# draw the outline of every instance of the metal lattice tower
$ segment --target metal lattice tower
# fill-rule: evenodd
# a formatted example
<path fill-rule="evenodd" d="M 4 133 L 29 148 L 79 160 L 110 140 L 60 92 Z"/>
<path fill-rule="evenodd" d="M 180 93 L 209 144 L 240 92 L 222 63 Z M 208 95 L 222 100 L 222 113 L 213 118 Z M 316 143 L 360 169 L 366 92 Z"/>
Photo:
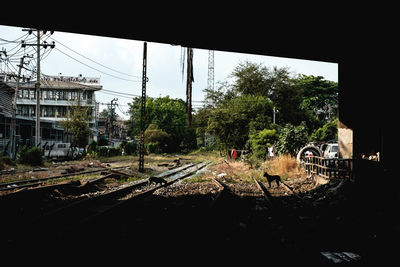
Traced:
<path fill-rule="evenodd" d="M 214 50 L 209 50 L 208 59 L 208 77 L 207 88 L 210 90 L 214 90 Z"/>

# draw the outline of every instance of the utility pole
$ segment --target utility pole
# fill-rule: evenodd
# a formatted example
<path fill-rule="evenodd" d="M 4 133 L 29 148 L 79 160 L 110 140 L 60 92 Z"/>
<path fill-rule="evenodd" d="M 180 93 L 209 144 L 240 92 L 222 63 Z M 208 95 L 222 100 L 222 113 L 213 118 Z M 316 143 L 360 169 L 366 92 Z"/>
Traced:
<path fill-rule="evenodd" d="M 36 123 L 35 125 L 36 129 L 35 138 L 36 136 L 35 145 L 39 147 L 40 141 L 40 31 L 38 28 L 37 33 L 37 78 L 35 86 L 36 88 L 36 101 L 37 99 L 36 108 Z"/>
<path fill-rule="evenodd" d="M 113 132 L 113 128 L 114 114 L 114 110 L 113 106 L 118 106 L 118 104 L 116 104 L 112 103 L 118 101 L 118 99 L 114 98 L 115 99 L 111 100 L 110 107 L 110 116 L 109 133 L 109 141 L 111 141 L 112 136 Z"/>
<path fill-rule="evenodd" d="M 29 46 L 36 46 L 37 58 L 37 76 L 35 85 L 36 93 L 36 101 L 37 99 L 36 108 L 36 123 L 35 125 L 36 129 L 35 136 L 35 145 L 39 147 L 40 139 L 40 51 L 42 45 L 46 50 L 47 46 L 49 46 L 52 48 L 56 47 L 55 46 L 54 42 L 50 45 L 45 42 L 42 44 L 40 42 L 40 31 L 42 30 L 36 29 L 37 35 L 37 40 L 36 44 L 27 44 L 23 41 L 21 41 L 21 45 L 22 47 Z M 33 31 L 33 29 L 23 29 L 23 31 L 28 31 L 30 35 Z M 43 30 L 44 35 L 47 31 Z M 51 31 L 52 35 L 53 31 Z"/>
<path fill-rule="evenodd" d="M 15 92 L 13 98 L 12 107 L 12 111 L 11 132 L 11 140 L 10 157 L 15 160 L 16 154 L 16 123 L 17 101 L 17 97 L 19 89 L 20 79 L 22 78 L 21 75 L 21 69 L 24 68 L 24 58 L 29 56 L 24 56 L 20 58 L 20 64 L 18 65 L 19 69 L 18 70 L 18 74 L 16 78 L 16 83 Z"/>
<path fill-rule="evenodd" d="M 192 113 L 191 115 L 192 107 L 192 82 L 194 82 L 193 69 L 193 48 L 187 48 L 187 74 L 186 93 L 186 109 L 188 125 L 191 126 L 192 118 Z"/>
<path fill-rule="evenodd" d="M 274 117 L 276 117 L 276 113 L 280 111 L 278 109 L 277 111 L 274 105 L 273 110 L 273 124 L 277 123 L 276 122 L 276 118 Z"/>
<path fill-rule="evenodd" d="M 147 42 L 144 42 L 143 51 L 143 60 L 142 81 L 142 87 L 141 108 L 140 129 L 139 151 L 139 172 L 144 172 L 144 140 L 145 114 L 146 92 L 146 86 L 147 80 L 148 80 L 146 75 L 147 69 Z"/>
<path fill-rule="evenodd" d="M 12 112 L 11 131 L 11 140 L 10 157 L 15 160 L 16 152 L 16 115 L 17 107 L 16 105 L 17 97 L 19 89 L 19 83 L 21 74 L 21 70 L 23 66 L 24 62 L 24 57 L 20 57 L 20 63 L 18 71 L 18 75 L 16 81 L 16 86 L 12 104 Z"/>

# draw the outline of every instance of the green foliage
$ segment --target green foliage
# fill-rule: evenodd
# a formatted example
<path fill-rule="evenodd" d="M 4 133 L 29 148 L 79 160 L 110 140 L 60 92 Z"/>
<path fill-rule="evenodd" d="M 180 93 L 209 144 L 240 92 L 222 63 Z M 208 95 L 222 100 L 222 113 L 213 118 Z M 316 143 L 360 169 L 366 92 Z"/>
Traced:
<path fill-rule="evenodd" d="M 99 157 L 108 157 L 108 147 L 102 146 L 101 147 L 97 147 L 97 153 Z"/>
<path fill-rule="evenodd" d="M 23 146 L 18 150 L 17 161 L 18 163 L 23 164 L 34 166 L 39 166 L 43 165 L 42 150 L 38 147 L 33 147 L 29 149 L 28 149 L 24 146 Z"/>
<path fill-rule="evenodd" d="M 319 140 L 328 138 L 332 139 L 337 131 L 332 125 L 328 125 L 324 128 L 316 131 L 329 121 L 337 117 L 338 97 L 338 83 L 325 80 L 322 76 L 293 75 L 288 68 L 268 68 L 263 65 L 246 61 L 238 65 L 233 71 L 231 75 L 233 82 L 224 82 L 215 90 L 206 89 L 206 105 L 195 114 L 194 120 L 199 126 L 196 130 L 198 135 L 201 139 L 199 143 L 204 143 L 204 136 L 208 134 L 216 137 L 218 142 L 216 147 L 232 147 L 241 148 L 246 144 L 254 150 L 253 154 L 256 158 L 263 157 L 266 152 L 263 146 L 266 142 L 261 135 L 266 134 L 263 130 L 276 128 L 279 136 L 279 143 L 278 152 L 293 154 L 300 147 L 308 141 L 308 135 L 314 134 L 315 139 Z M 273 111 L 274 106 L 276 110 L 276 123 L 281 126 L 277 128 L 272 124 Z M 304 122 L 296 127 L 300 122 Z"/>
<path fill-rule="evenodd" d="M 268 147 L 275 143 L 276 142 L 278 138 L 277 131 L 274 129 L 265 129 L 261 131 L 259 131 L 249 135 L 249 143 L 252 150 L 252 153 L 256 158 L 265 160 L 268 151 Z"/>
<path fill-rule="evenodd" d="M 281 154 L 286 154 L 295 155 L 299 149 L 305 145 L 308 141 L 308 137 L 307 128 L 303 121 L 298 127 L 294 126 L 291 124 L 287 124 L 281 129 L 276 147 L 277 152 Z"/>
<path fill-rule="evenodd" d="M 145 144 L 145 147 L 149 154 L 150 153 L 154 153 L 158 152 L 159 148 L 159 144 L 157 143 L 150 142 L 150 143 Z"/>
<path fill-rule="evenodd" d="M 126 155 L 135 155 L 137 152 L 138 147 L 136 142 L 127 142 L 124 147 L 124 151 Z"/>
<path fill-rule="evenodd" d="M 163 144 L 167 144 L 169 140 L 170 137 L 166 132 L 159 128 L 160 127 L 156 124 L 150 124 L 148 128 L 146 130 L 144 134 L 144 139 L 145 143 L 150 143 L 150 142 Z"/>
<path fill-rule="evenodd" d="M 96 151 L 97 145 L 98 145 L 96 141 L 92 141 L 89 145 L 87 149 L 87 153 L 91 153 Z"/>
<path fill-rule="evenodd" d="M 161 153 L 166 152 L 169 144 L 171 143 L 170 139 L 170 135 L 168 134 L 164 131 L 160 129 L 159 128 L 157 124 L 150 124 L 148 128 L 146 130 L 144 134 L 144 138 L 145 144 L 152 144 L 147 147 L 150 147 L 149 150 L 150 153 L 156 153 L 154 152 Z"/>
<path fill-rule="evenodd" d="M 98 157 L 107 157 L 118 156 L 122 154 L 122 148 L 120 147 L 109 147 L 103 146 L 101 147 L 97 147 L 97 148 L 96 152 Z"/>
<path fill-rule="evenodd" d="M 308 110 L 313 111 L 314 115 L 320 120 L 327 122 L 326 119 L 337 117 L 338 109 L 338 83 L 330 81 L 324 80 L 324 78 L 320 76 L 315 76 L 299 75 L 295 82 L 297 87 L 301 88 L 303 101 L 307 101 Z"/>
<path fill-rule="evenodd" d="M 247 142 L 250 128 L 257 130 L 261 130 L 270 126 L 272 111 L 272 105 L 271 101 L 261 96 L 242 95 L 238 97 L 233 98 L 220 107 L 211 110 L 209 119 L 208 120 L 208 124 L 207 131 L 214 135 L 225 147 L 230 147 L 243 148 Z"/>
<path fill-rule="evenodd" d="M 322 142 L 326 142 L 332 140 L 337 140 L 338 136 L 337 135 L 337 129 L 338 119 L 335 119 L 323 125 L 323 127 L 319 128 L 312 133 L 311 140 L 313 141 Z"/>
<path fill-rule="evenodd" d="M 270 84 L 271 84 L 273 75 L 268 68 L 261 65 L 263 64 L 258 64 L 247 61 L 243 62 L 245 63 L 240 63 L 234 70 L 231 75 L 232 77 L 236 78 L 236 82 L 233 85 L 233 90 L 239 94 L 243 94 L 263 96 L 268 96 L 270 92 L 271 88 Z"/>
<path fill-rule="evenodd" d="M 156 141 L 152 140 L 153 137 L 149 136 L 148 142 L 158 142 L 160 146 L 159 147 L 163 146 L 167 143 L 168 152 L 178 151 L 182 148 L 181 145 L 188 144 L 196 145 L 196 138 L 190 133 L 191 129 L 187 128 L 186 123 L 186 105 L 184 101 L 180 99 L 172 99 L 168 96 L 160 98 L 146 98 L 146 111 L 145 130 L 152 124 L 157 125 L 159 130 L 153 132 L 156 136 Z M 127 124 L 128 128 L 128 134 L 132 137 L 138 136 L 140 132 L 140 97 L 133 98 L 133 102 L 129 104 L 130 108 L 131 117 Z M 192 136 L 193 141 L 184 140 L 188 136 Z M 159 139 L 163 139 L 162 143 Z"/>
<path fill-rule="evenodd" d="M 71 133 L 74 141 L 78 147 L 85 147 L 88 142 L 88 138 L 92 131 L 89 129 L 88 122 L 90 119 L 87 108 L 78 105 L 76 106 L 70 106 L 70 113 L 69 117 L 65 120 L 61 121 L 61 124 L 67 132 Z"/>

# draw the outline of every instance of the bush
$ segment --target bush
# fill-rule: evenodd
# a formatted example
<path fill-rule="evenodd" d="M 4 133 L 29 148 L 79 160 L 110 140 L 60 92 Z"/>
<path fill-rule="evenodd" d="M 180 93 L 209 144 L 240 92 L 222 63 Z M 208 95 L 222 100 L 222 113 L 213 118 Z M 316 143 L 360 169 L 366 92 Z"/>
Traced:
<path fill-rule="evenodd" d="M 338 125 L 338 118 L 327 123 L 313 132 L 311 139 L 312 141 L 321 142 L 327 142 L 331 140 L 337 140 L 338 134 L 337 123 Z"/>
<path fill-rule="evenodd" d="M 91 153 L 96 151 L 97 146 L 97 142 L 96 141 L 92 141 L 89 145 L 87 149 L 87 153 Z"/>
<path fill-rule="evenodd" d="M 33 147 L 29 149 L 28 149 L 24 146 L 20 148 L 17 158 L 18 163 L 23 164 L 34 166 L 38 166 L 43 165 L 42 150 L 38 147 Z"/>
<path fill-rule="evenodd" d="M 0 170 L 4 169 L 5 168 L 7 167 L 5 166 L 15 166 L 15 162 L 10 158 L 6 156 L 1 156 L 0 159 Z"/>
<path fill-rule="evenodd" d="M 97 147 L 97 153 L 96 153 L 98 157 L 107 157 L 118 156 L 122 154 L 122 148 L 120 147 L 110 147 L 112 148 L 104 147 Z"/>
<path fill-rule="evenodd" d="M 138 147 L 136 142 L 129 142 L 125 144 L 124 151 L 126 155 L 133 155 L 137 153 L 137 151 Z"/>
<path fill-rule="evenodd" d="M 122 154 L 122 149 L 119 147 L 111 147 L 113 148 L 109 148 L 108 151 L 108 156 L 110 157 L 114 156 L 118 156 Z"/>
<path fill-rule="evenodd" d="M 87 153 L 84 158 L 84 160 L 93 160 L 98 159 L 98 153 L 94 151 Z"/>
<path fill-rule="evenodd" d="M 152 143 L 148 143 L 144 146 L 146 146 L 146 150 L 150 153 L 155 153 L 158 147 L 158 143 L 156 143 L 150 142 Z"/>
<path fill-rule="evenodd" d="M 261 131 L 259 131 L 253 134 L 249 134 L 249 139 L 248 143 L 249 143 L 253 152 L 253 156 L 254 156 L 259 159 L 265 160 L 268 151 L 268 147 L 275 143 L 277 139 L 277 134 L 275 129 L 264 129 Z"/>
<path fill-rule="evenodd" d="M 305 145 L 308 141 L 308 137 L 307 128 L 303 121 L 299 126 L 294 126 L 290 124 L 286 124 L 284 128 L 280 132 L 278 140 L 276 147 L 277 152 L 282 155 L 282 154 L 286 154 L 295 155 L 301 147 Z"/>
<path fill-rule="evenodd" d="M 108 157 L 108 147 L 97 147 L 97 153 L 99 157 Z"/>

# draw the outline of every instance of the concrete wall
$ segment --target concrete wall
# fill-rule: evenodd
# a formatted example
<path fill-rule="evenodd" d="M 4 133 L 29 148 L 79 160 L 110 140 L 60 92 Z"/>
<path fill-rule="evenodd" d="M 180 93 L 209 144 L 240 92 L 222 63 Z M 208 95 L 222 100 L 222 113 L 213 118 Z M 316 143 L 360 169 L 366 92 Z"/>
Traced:
<path fill-rule="evenodd" d="M 338 137 L 339 153 L 339 157 L 341 158 L 348 159 L 353 158 L 353 130 L 348 128 L 344 124 L 339 121 L 338 124 Z"/>

